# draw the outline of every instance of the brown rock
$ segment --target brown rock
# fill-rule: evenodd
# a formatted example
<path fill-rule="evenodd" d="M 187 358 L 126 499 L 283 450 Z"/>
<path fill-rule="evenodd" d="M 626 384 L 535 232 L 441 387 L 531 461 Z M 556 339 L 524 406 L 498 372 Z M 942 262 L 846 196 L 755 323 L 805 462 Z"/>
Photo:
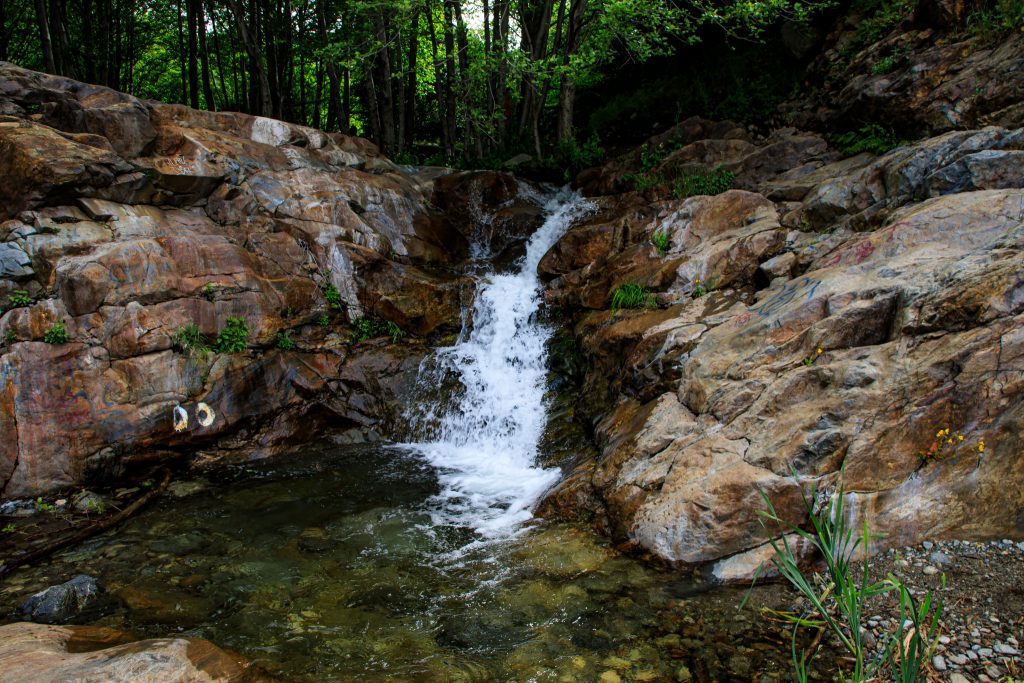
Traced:
<path fill-rule="evenodd" d="M 72 680 L 147 683 L 259 682 L 273 680 L 241 657 L 227 653 L 205 640 L 190 638 L 161 638 L 134 642 L 128 634 L 102 627 L 74 626 L 48 626 L 25 623 L 16 623 L 0 626 L 0 666 L 4 671 L 4 679 L 13 683 L 43 683 Z"/>

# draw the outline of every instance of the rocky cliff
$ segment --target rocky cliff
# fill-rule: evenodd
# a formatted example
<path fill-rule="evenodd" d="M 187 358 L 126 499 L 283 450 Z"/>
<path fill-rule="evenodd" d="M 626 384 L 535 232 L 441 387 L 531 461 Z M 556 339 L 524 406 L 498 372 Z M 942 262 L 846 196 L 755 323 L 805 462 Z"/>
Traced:
<path fill-rule="evenodd" d="M 472 297 L 472 281 L 459 272 L 474 230 L 499 225 L 493 248 L 509 248 L 535 225 L 540 209 L 518 197 L 519 185 L 508 176 L 454 174 L 435 184 L 444 169 L 399 169 L 367 141 L 240 114 L 206 112 L 137 99 L 114 91 L 0 64 L 0 440 L 0 495 L 22 496 L 120 474 L 129 464 L 198 456 L 207 459 L 259 457 L 346 427 L 354 438 L 372 438 L 393 428 L 401 408 L 400 401 L 431 338 L 458 331 L 463 303 Z M 206 352 L 235 318 L 249 330 L 236 353 Z M 350 340 L 354 324 L 371 333 L 390 322 L 399 332 L 355 344 Z M 194 418 L 195 405 L 202 400 L 217 414 L 212 426 L 202 427 Z M 173 431 L 172 411 L 180 404 L 193 418 L 184 432 Z M 486 216 L 466 216 L 473 195 L 497 209 Z"/>
<path fill-rule="evenodd" d="M 885 545 L 903 545 L 931 536 L 1003 537 L 1024 535 L 1024 399 L 1024 130 L 994 127 L 948 133 L 883 154 L 841 158 L 822 137 L 789 129 L 760 139 L 738 126 L 692 119 L 647 144 L 664 152 L 646 178 L 728 172 L 736 189 L 716 195 L 671 199 L 666 188 L 606 195 L 632 183 L 643 170 L 641 153 L 624 156 L 580 177 L 602 211 L 570 231 L 540 264 L 548 301 L 569 320 L 584 362 L 583 395 L 595 421 L 600 456 L 582 463 L 548 502 L 554 508 L 603 512 L 607 530 L 619 539 L 678 565 L 713 564 L 719 580 L 747 579 L 768 551 L 758 516 L 764 492 L 783 516 L 798 523 L 805 518 L 801 492 L 834 490 L 844 470 L 849 511 L 868 520 Z M 638 310 L 612 310 L 614 292 L 629 283 L 650 292 Z"/>

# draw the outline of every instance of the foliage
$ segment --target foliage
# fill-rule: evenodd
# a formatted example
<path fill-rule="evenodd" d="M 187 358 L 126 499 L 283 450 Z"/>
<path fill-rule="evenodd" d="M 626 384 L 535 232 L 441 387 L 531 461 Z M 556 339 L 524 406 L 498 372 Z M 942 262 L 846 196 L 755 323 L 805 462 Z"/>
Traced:
<path fill-rule="evenodd" d="M 317 324 L 321 327 L 325 328 L 329 326 L 331 319 L 329 314 L 325 313 L 320 315 L 317 320 Z"/>
<path fill-rule="evenodd" d="M 325 298 L 330 308 L 334 310 L 340 310 L 342 305 L 342 300 L 340 292 L 335 285 L 329 284 L 324 291 Z"/>
<path fill-rule="evenodd" d="M 26 307 L 31 305 L 33 301 L 27 290 L 19 289 L 14 289 L 9 296 L 9 303 L 11 308 Z"/>
<path fill-rule="evenodd" d="M 993 42 L 1000 39 L 1005 33 L 1015 31 L 1024 32 L 1024 4 L 1017 0 L 997 0 L 993 3 L 982 5 L 968 15 L 967 22 L 968 33 L 985 41 Z"/>
<path fill-rule="evenodd" d="M 211 350 L 204 337 L 200 332 L 196 323 L 190 323 L 175 330 L 172 336 L 173 343 L 181 350 L 189 355 L 204 358 Z"/>
<path fill-rule="evenodd" d="M 651 239 L 651 242 L 655 247 L 659 256 L 665 257 L 670 247 L 670 238 L 667 231 L 658 229 L 654 232 Z"/>
<path fill-rule="evenodd" d="M 44 512 L 52 514 L 55 514 L 57 509 L 55 505 L 50 503 L 45 502 L 41 497 L 37 497 L 37 498 L 34 502 L 34 509 L 38 512 Z"/>
<path fill-rule="evenodd" d="M 942 607 L 940 600 L 933 603 L 931 591 L 919 606 L 903 584 L 891 574 L 885 581 L 875 582 L 870 581 L 867 561 L 862 559 L 860 570 L 856 567 L 853 558 L 859 551 L 866 557 L 869 553 L 870 534 L 865 520 L 859 536 L 855 535 L 845 508 L 845 490 L 841 480 L 835 493 L 819 500 L 814 488 L 808 496 L 802 492 L 804 510 L 811 524 L 811 530 L 805 530 L 780 518 L 766 493 L 760 492 L 766 508 L 758 514 L 774 553 L 772 563 L 781 576 L 793 586 L 811 606 L 804 614 L 781 612 L 776 614 L 792 625 L 791 652 L 795 678 L 802 683 L 808 680 L 808 671 L 814 652 L 798 651 L 797 636 L 801 627 L 810 626 L 827 629 L 849 655 L 853 667 L 849 679 L 855 683 L 863 683 L 875 677 L 883 666 L 890 665 L 899 672 L 899 680 L 904 683 L 916 681 L 931 652 Z M 887 644 L 879 657 L 869 658 L 861 624 L 870 599 L 891 591 L 899 592 L 901 615 L 895 638 L 900 642 L 894 650 L 894 640 Z M 798 558 L 788 534 L 793 534 L 819 554 L 825 567 L 825 576 L 808 578 L 800 570 Z M 903 624 L 905 617 L 911 620 L 913 629 L 905 634 Z"/>
<path fill-rule="evenodd" d="M 710 173 L 704 173 L 690 174 L 677 179 L 673 185 L 672 193 L 674 198 L 681 199 L 701 195 L 715 195 L 720 194 L 730 189 L 735 178 L 735 174 L 727 170 L 719 168 Z"/>
<path fill-rule="evenodd" d="M 246 349 L 247 341 L 250 331 L 245 320 L 238 317 L 227 317 L 225 328 L 218 335 L 216 346 L 217 351 L 224 353 L 237 353 L 242 352 Z"/>
<path fill-rule="evenodd" d="M 691 292 L 691 297 L 695 299 L 699 298 L 707 294 L 708 290 L 707 286 L 703 283 L 700 278 L 696 278 L 694 284 L 693 288 Z"/>
<path fill-rule="evenodd" d="M 214 297 L 215 290 L 212 283 L 206 283 L 201 290 L 201 296 L 210 301 L 213 301 Z"/>
<path fill-rule="evenodd" d="M 291 330 L 286 331 L 278 331 L 276 338 L 276 348 L 286 351 L 292 350 L 295 348 L 295 344 L 291 337 Z"/>
<path fill-rule="evenodd" d="M 897 61 L 898 55 L 895 54 L 891 54 L 880 59 L 873 64 L 871 68 L 871 73 L 874 75 L 883 75 L 892 71 L 895 67 Z"/>
<path fill-rule="evenodd" d="M 392 343 L 396 343 L 405 336 L 405 333 L 398 325 L 391 321 L 387 321 L 373 316 L 362 316 L 353 321 L 353 328 L 350 339 L 354 344 L 372 338 L 383 336 L 391 337 Z"/>
<path fill-rule="evenodd" d="M 647 288 L 636 283 L 624 283 L 615 288 L 612 295 L 611 304 L 611 309 L 613 313 L 621 309 L 636 309 L 653 307 L 656 303 L 653 295 Z"/>
<path fill-rule="evenodd" d="M 1 532 L 7 534 L 13 533 L 16 529 L 16 525 L 12 522 L 5 525 L 0 531 Z"/>
<path fill-rule="evenodd" d="M 879 124 L 873 123 L 854 131 L 836 135 L 831 138 L 831 142 L 844 157 L 849 157 L 865 152 L 881 155 L 903 144 L 892 129 L 887 129 Z"/>
<path fill-rule="evenodd" d="M 63 321 L 56 321 L 44 334 L 44 343 L 55 345 L 66 344 L 69 338 L 67 330 Z"/>
<path fill-rule="evenodd" d="M 901 22 L 910 17 L 916 7 L 918 0 L 861 0 L 854 3 L 851 9 L 862 16 L 853 38 L 843 49 L 843 56 L 847 58 L 855 54 L 865 47 L 873 44 L 885 37 L 897 27 Z"/>
<path fill-rule="evenodd" d="M 6 345 L 10 345 L 14 343 L 17 339 L 16 332 L 12 329 L 8 328 L 5 332 L 3 338 L 3 343 Z"/>

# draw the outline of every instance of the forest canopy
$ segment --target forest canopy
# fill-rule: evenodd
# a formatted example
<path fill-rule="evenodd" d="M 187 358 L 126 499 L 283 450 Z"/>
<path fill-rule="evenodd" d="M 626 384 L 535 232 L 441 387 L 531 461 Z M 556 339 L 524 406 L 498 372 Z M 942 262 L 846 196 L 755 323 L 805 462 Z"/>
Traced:
<path fill-rule="evenodd" d="M 371 139 L 398 160 L 472 161 L 526 151 L 540 158 L 558 146 L 577 145 L 573 111 L 578 87 L 598 84 L 617 63 L 642 62 L 694 43 L 709 29 L 750 38 L 783 19 L 799 20 L 832 3 L 822 0 L 5 0 L 0 3 L 0 60 L 109 87 L 143 97 L 205 109 L 241 111 L 335 131 L 355 132 Z"/>

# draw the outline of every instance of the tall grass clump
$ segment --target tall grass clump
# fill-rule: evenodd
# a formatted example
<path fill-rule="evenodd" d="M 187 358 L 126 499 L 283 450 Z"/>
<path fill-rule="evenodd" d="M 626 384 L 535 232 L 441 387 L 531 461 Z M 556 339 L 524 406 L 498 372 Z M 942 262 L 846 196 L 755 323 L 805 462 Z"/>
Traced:
<path fill-rule="evenodd" d="M 635 309 L 653 307 L 654 303 L 654 295 L 645 287 L 635 283 L 625 283 L 617 287 L 613 292 L 611 303 L 611 308 L 613 312 L 623 309 Z"/>
<path fill-rule="evenodd" d="M 810 529 L 804 529 L 783 520 L 777 513 L 767 495 L 761 493 L 767 509 L 759 513 L 762 526 L 770 537 L 769 542 L 774 552 L 772 563 L 781 577 L 800 593 L 810 606 L 803 614 L 779 613 L 792 626 L 791 649 L 795 681 L 804 683 L 808 680 L 810 664 L 816 652 L 798 649 L 797 636 L 802 627 L 824 628 L 847 653 L 852 663 L 849 679 L 852 683 L 864 683 L 878 676 L 883 669 L 890 669 L 893 678 L 901 683 L 913 683 L 921 679 L 921 673 L 934 648 L 942 605 L 930 592 L 918 603 L 905 585 L 891 574 L 883 581 L 871 581 L 866 558 L 858 565 L 852 558 L 861 550 L 867 558 L 871 537 L 865 520 L 859 535 L 850 524 L 845 506 L 845 491 L 841 482 L 834 496 L 819 508 L 815 504 L 815 490 L 808 496 L 802 493 L 804 507 L 810 522 Z M 897 631 L 872 654 L 867 648 L 861 626 L 870 599 L 893 591 L 899 595 L 899 613 Z M 775 538 L 773 532 L 780 528 L 809 544 L 820 558 L 825 572 L 808 577 L 801 571 L 797 555 L 787 535 Z"/>

